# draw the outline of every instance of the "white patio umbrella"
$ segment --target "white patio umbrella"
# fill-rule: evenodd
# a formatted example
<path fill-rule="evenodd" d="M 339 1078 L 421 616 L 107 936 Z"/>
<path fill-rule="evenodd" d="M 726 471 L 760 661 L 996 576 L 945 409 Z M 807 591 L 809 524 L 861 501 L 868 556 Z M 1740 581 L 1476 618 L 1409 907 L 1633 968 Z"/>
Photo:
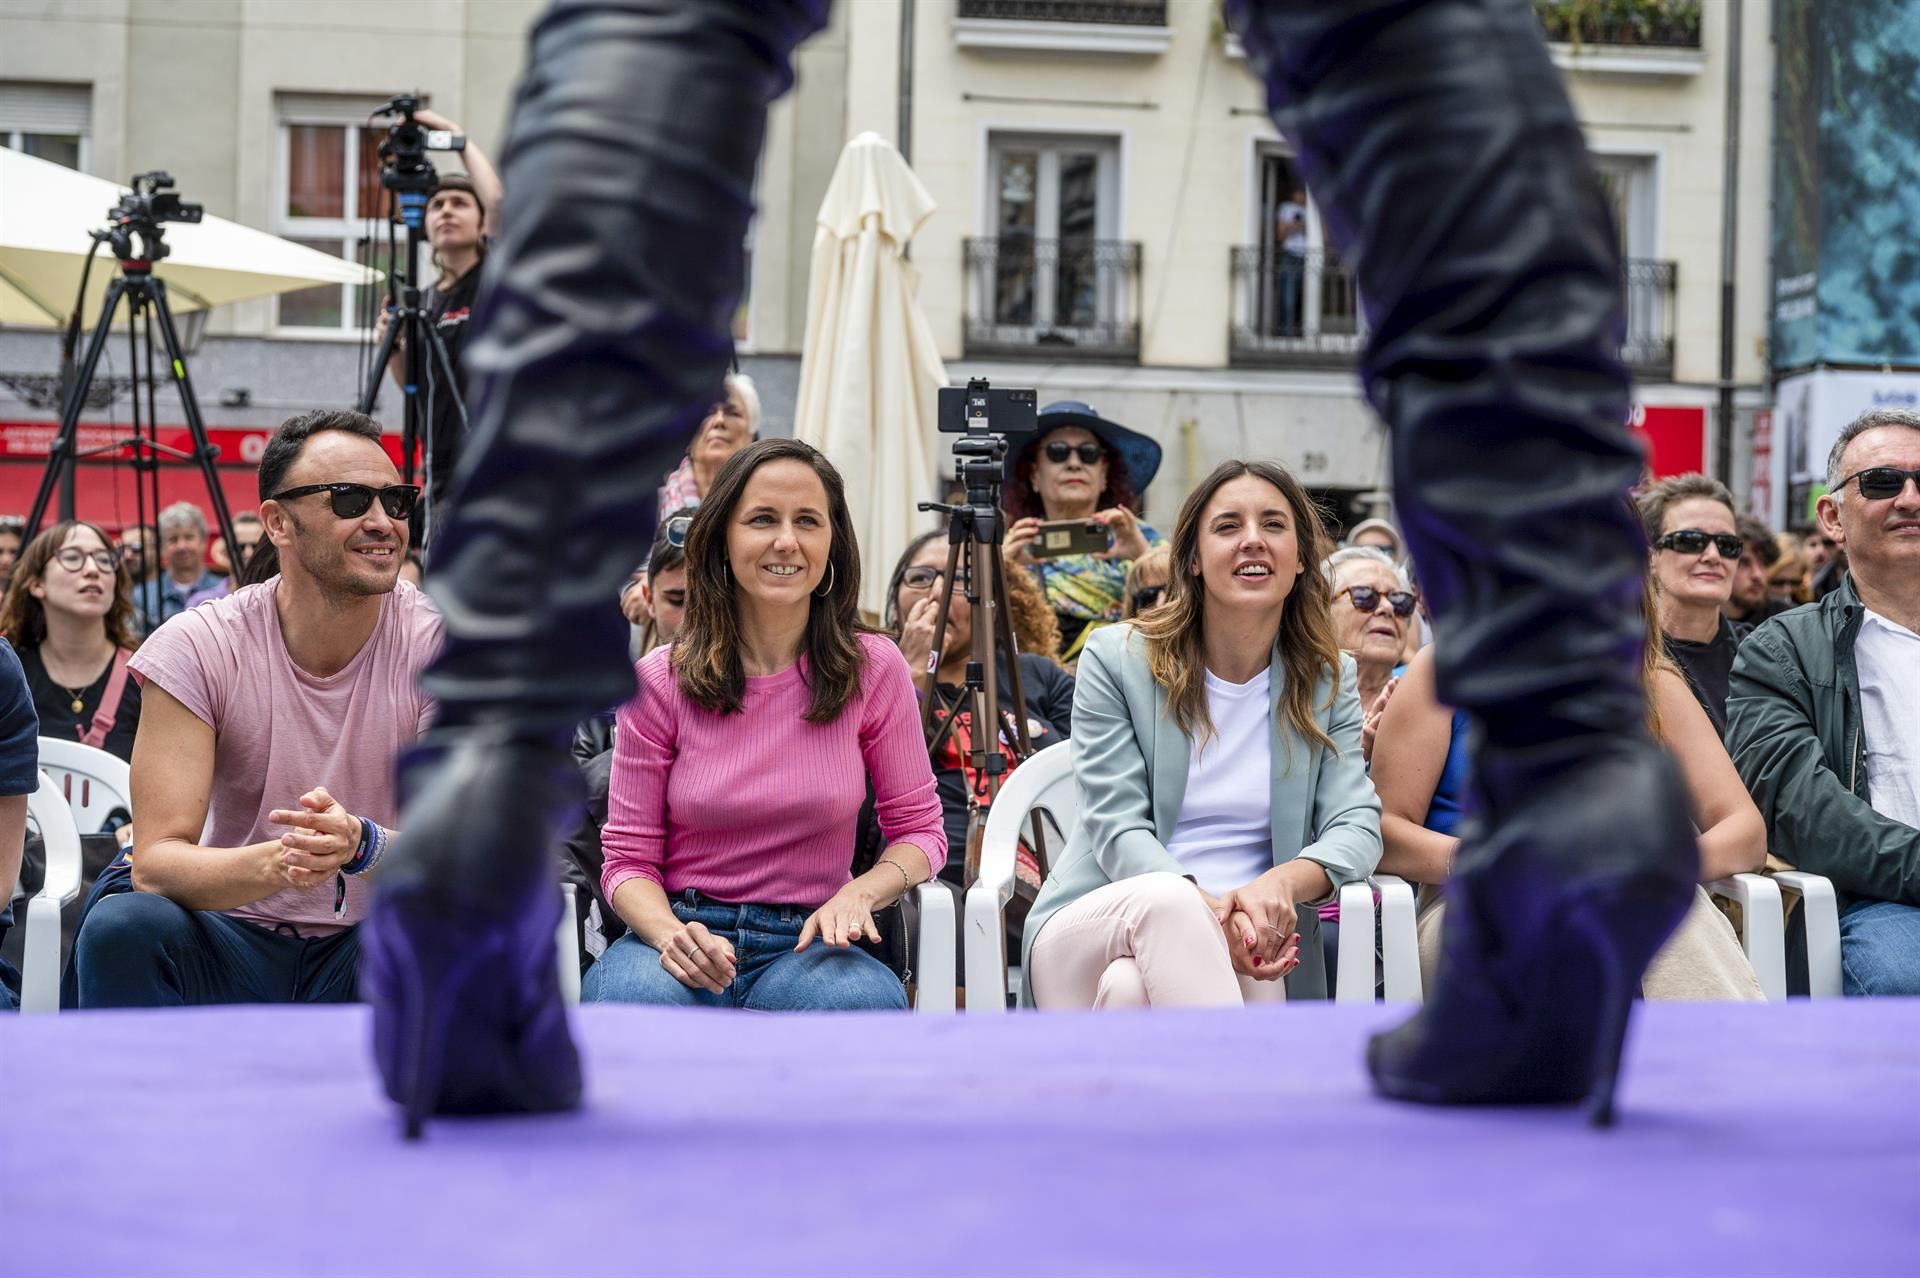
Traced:
<path fill-rule="evenodd" d="M 796 437 L 824 451 L 843 475 L 863 561 L 860 607 L 873 615 L 884 613 L 887 581 L 893 565 L 914 535 L 930 525 L 915 503 L 932 496 L 937 456 L 937 392 L 948 380 L 930 328 L 917 302 L 919 275 L 902 255 L 906 244 L 937 206 L 892 144 L 871 132 L 856 137 L 843 150 L 817 218 L 796 414 Z"/>
<path fill-rule="evenodd" d="M 108 212 L 129 188 L 5 148 L 0 148 L 0 324 L 42 327 L 64 326 L 73 307 L 85 259 L 93 247 L 88 232 L 108 225 Z M 164 223 L 169 254 L 155 269 L 156 277 L 167 282 L 171 309 L 180 313 L 327 284 L 373 284 L 381 273 L 232 221 L 209 216 L 199 223 Z M 98 317 L 103 296 L 118 270 L 109 249 L 102 247 L 89 278 L 84 323 L 90 331 Z"/>

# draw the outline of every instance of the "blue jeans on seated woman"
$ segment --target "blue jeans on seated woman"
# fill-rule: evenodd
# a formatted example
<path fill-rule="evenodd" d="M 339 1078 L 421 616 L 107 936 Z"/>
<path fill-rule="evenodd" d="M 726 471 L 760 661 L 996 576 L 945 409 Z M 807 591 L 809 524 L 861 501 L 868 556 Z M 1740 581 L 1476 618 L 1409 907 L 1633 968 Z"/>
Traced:
<path fill-rule="evenodd" d="M 902 983 L 886 965 L 859 948 L 834 949 L 817 940 L 798 953 L 793 948 L 810 911 L 798 906 L 735 905 L 720 903 L 691 892 L 671 902 L 675 916 L 684 923 L 698 922 L 734 947 L 737 973 L 731 985 L 720 995 L 684 985 L 661 966 L 660 952 L 629 932 L 608 948 L 583 978 L 584 1001 L 781 1011 L 907 1010 L 907 1001 Z"/>

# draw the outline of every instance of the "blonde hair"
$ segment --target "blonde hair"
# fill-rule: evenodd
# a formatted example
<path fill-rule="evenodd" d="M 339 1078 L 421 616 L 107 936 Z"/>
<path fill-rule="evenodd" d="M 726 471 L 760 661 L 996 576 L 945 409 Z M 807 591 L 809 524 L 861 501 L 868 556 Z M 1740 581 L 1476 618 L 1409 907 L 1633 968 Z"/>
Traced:
<path fill-rule="evenodd" d="M 1129 619 L 1138 615 L 1139 611 L 1134 602 L 1134 596 L 1140 590 L 1145 588 L 1144 580 L 1148 574 L 1155 572 L 1167 582 L 1170 590 L 1173 575 L 1171 550 L 1165 544 L 1151 548 L 1146 554 L 1134 560 L 1128 570 L 1124 586 L 1123 619 Z"/>

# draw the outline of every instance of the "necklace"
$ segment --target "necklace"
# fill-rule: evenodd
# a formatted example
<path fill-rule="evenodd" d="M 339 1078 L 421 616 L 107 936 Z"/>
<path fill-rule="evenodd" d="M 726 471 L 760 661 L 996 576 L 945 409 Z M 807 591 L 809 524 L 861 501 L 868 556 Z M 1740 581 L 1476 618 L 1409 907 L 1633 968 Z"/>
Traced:
<path fill-rule="evenodd" d="M 83 711 L 83 695 L 88 685 L 83 685 L 80 689 L 69 688 L 64 685 L 60 685 L 71 697 L 71 710 L 76 716 Z"/>

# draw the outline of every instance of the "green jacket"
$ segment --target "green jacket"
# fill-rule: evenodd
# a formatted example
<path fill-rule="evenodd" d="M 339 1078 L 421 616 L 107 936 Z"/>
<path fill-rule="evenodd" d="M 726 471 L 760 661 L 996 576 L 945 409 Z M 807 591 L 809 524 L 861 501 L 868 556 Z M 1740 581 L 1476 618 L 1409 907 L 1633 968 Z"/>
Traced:
<path fill-rule="evenodd" d="M 1870 806 L 1855 646 L 1864 610 L 1850 577 L 1818 603 L 1798 608 L 1765 622 L 1742 642 L 1731 671 L 1726 744 L 1743 780 L 1768 825 L 1772 853 L 1801 869 L 1827 876 L 1843 896 L 1920 905 L 1920 830 L 1882 815 Z"/>

